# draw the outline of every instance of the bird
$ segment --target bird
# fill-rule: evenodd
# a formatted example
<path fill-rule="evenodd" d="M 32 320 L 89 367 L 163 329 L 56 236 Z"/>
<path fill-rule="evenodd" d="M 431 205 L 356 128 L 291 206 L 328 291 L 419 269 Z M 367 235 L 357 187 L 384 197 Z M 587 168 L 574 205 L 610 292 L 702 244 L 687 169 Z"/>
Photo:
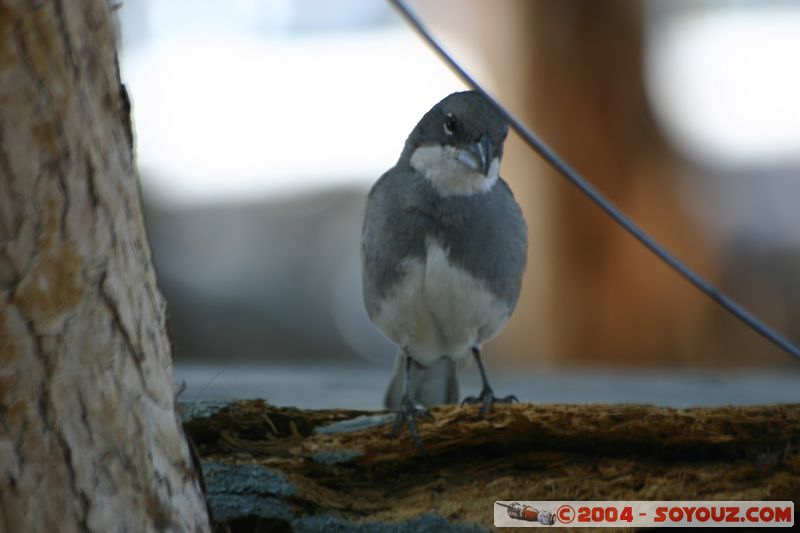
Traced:
<path fill-rule="evenodd" d="M 458 403 L 459 393 L 456 365 L 473 356 L 481 373 L 482 387 L 479 395 L 466 397 L 462 404 L 480 404 L 479 416 L 488 413 L 494 403 L 517 401 L 516 396 L 496 397 L 490 385 L 481 358 L 481 345 L 501 332 L 518 302 L 527 261 L 527 224 L 508 184 L 498 174 L 509 124 L 482 94 L 472 90 L 450 94 L 425 113 L 407 138 L 397 163 L 377 180 L 368 193 L 362 226 L 361 253 L 363 300 L 370 320 L 398 349 L 392 377 L 383 403 L 396 413 L 392 435 L 398 435 L 406 422 L 415 445 L 424 451 L 415 419 L 433 419 L 427 406 Z"/>

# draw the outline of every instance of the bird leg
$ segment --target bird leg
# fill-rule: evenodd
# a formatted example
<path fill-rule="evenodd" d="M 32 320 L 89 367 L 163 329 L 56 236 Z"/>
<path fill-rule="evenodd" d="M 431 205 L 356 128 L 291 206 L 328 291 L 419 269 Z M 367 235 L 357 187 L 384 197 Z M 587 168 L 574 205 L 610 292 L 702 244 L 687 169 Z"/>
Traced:
<path fill-rule="evenodd" d="M 482 382 L 482 389 L 479 397 L 471 396 L 464 399 L 461 405 L 468 404 L 472 404 L 481 403 L 479 414 L 482 416 L 488 413 L 494 403 L 507 403 L 518 402 L 518 398 L 512 395 L 502 398 L 496 398 L 487 378 L 480 355 L 480 349 L 477 347 L 473 347 L 472 350 L 478 365 L 481 374 Z"/>
<path fill-rule="evenodd" d="M 409 395 L 410 377 L 412 360 L 410 355 L 404 351 L 405 365 L 405 375 L 403 387 L 403 394 L 400 408 L 397 412 L 392 433 L 393 438 L 399 434 L 404 422 L 407 422 L 414 444 L 421 451 L 425 451 L 417 430 L 415 418 L 417 417 L 428 420 L 433 420 L 433 417 L 425 407 L 414 402 Z"/>

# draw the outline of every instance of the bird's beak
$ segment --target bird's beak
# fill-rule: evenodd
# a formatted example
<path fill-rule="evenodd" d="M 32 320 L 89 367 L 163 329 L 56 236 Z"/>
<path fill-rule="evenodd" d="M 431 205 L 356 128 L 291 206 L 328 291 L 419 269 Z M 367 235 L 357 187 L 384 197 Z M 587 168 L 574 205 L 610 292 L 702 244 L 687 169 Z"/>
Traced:
<path fill-rule="evenodd" d="M 489 168 L 494 158 L 494 147 L 492 142 L 488 136 L 482 136 L 479 141 L 459 151 L 457 160 L 469 168 L 478 172 L 485 176 L 488 175 Z"/>

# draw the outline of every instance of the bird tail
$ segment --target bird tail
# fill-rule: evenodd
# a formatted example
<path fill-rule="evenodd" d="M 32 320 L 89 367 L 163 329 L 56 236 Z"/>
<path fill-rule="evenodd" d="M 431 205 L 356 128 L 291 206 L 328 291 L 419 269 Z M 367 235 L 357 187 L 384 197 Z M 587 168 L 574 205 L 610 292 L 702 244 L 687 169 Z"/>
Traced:
<path fill-rule="evenodd" d="M 449 357 L 442 357 L 427 367 L 412 361 L 409 388 L 409 395 L 414 402 L 426 406 L 441 404 L 454 404 L 459 402 L 459 391 L 455 361 Z M 395 362 L 392 378 L 385 395 L 384 404 L 389 409 L 396 410 L 400 408 L 403 392 L 403 385 L 405 377 L 404 352 L 399 349 Z"/>

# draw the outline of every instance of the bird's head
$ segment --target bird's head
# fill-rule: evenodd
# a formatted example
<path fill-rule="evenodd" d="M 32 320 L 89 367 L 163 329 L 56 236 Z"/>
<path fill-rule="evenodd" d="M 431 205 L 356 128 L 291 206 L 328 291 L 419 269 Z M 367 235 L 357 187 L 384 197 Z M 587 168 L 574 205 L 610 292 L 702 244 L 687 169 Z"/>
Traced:
<path fill-rule="evenodd" d="M 443 195 L 468 195 L 488 191 L 498 179 L 499 164 L 502 156 L 503 144 L 508 132 L 508 125 L 503 118 L 481 94 L 475 91 L 452 93 L 437 104 L 423 116 L 408 138 L 401 160 L 405 159 L 412 168 L 431 181 L 437 191 Z"/>

